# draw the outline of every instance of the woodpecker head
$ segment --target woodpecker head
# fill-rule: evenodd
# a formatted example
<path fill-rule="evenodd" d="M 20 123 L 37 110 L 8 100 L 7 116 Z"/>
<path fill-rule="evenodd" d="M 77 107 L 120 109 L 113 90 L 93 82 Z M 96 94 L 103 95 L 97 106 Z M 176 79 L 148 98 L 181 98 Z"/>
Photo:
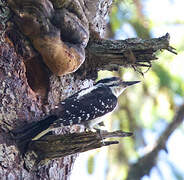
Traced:
<path fill-rule="evenodd" d="M 111 78 L 107 78 L 99 80 L 95 85 L 102 84 L 103 84 L 109 87 L 114 95 L 117 97 L 129 86 L 133 85 L 140 82 L 141 81 L 121 81 L 123 80 L 118 77 L 109 77 Z"/>

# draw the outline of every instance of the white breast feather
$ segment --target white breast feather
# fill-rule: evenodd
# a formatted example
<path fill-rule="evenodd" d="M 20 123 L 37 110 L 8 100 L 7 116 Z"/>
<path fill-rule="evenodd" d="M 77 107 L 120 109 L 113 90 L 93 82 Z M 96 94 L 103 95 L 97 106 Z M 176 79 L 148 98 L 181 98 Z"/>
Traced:
<path fill-rule="evenodd" d="M 107 116 L 111 115 L 116 108 L 117 108 L 118 104 L 117 104 L 115 108 L 114 107 L 113 111 L 110 112 L 101 117 L 96 118 L 87 122 L 87 124 L 88 128 L 93 129 L 93 127 L 97 124 L 101 122 L 107 118 Z"/>

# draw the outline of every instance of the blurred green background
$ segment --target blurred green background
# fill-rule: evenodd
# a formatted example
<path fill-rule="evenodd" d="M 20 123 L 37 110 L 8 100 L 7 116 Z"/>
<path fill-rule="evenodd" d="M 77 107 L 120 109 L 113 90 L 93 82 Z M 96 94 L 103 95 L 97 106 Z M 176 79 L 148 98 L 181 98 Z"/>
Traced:
<path fill-rule="evenodd" d="M 168 31 L 171 37 L 171 46 L 177 49 L 178 56 L 166 51 L 158 53 L 158 60 L 152 63 L 152 68 L 147 72 L 143 76 L 132 69 L 122 69 L 116 73 L 105 71 L 99 73 L 99 78 L 111 76 L 120 76 L 125 80 L 141 80 L 142 83 L 136 85 L 126 90 L 119 99 L 119 105 L 117 109 L 109 119 L 105 119 L 106 126 L 109 131 L 121 129 L 121 130 L 135 132 L 132 138 L 119 139 L 120 144 L 81 154 L 75 163 L 71 178 L 73 180 L 80 176 L 80 180 L 85 179 L 93 179 L 122 180 L 126 179 L 132 163 L 136 163 L 140 157 L 143 157 L 152 150 L 159 137 L 173 120 L 178 108 L 184 103 L 184 49 L 184 13 L 183 9 L 184 5 L 184 1 L 180 0 L 115 0 L 112 6 L 110 15 L 107 20 L 108 24 L 107 38 L 114 39 L 123 39 L 135 37 L 139 37 L 144 39 L 158 37 L 165 35 Z M 154 180 L 184 180 L 184 159 L 183 155 L 184 149 L 184 126 L 182 123 L 172 134 L 166 143 L 167 151 L 161 150 L 158 155 L 156 165 L 151 170 L 149 176 L 145 175 L 140 179 L 147 180 L 149 179 Z M 148 69 L 142 69 L 143 72 Z"/>

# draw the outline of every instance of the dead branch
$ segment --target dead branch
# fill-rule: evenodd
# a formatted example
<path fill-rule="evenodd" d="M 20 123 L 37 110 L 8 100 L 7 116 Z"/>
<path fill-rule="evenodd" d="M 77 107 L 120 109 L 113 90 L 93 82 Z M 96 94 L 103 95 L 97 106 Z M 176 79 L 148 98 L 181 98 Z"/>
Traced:
<path fill-rule="evenodd" d="M 113 144 L 117 144 L 120 142 L 116 141 L 104 141 L 105 139 L 115 137 L 127 137 L 132 135 L 132 133 L 128 132 L 117 131 L 113 132 L 102 131 L 98 132 L 93 132 L 89 131 L 89 132 L 74 133 L 70 134 L 60 135 L 48 135 L 40 139 L 35 141 L 31 141 L 28 147 L 29 151 L 26 153 L 25 158 L 26 165 L 28 169 L 34 169 L 35 165 L 36 167 L 39 162 L 39 165 L 45 164 L 47 161 L 53 159 L 63 157 L 77 153 L 79 153 L 87 151 L 105 146 L 108 146 Z"/>
<path fill-rule="evenodd" d="M 169 45 L 169 43 L 170 37 L 168 33 L 166 35 L 159 38 L 156 38 L 144 40 L 139 38 L 134 38 L 123 40 L 117 40 L 97 39 L 93 39 L 89 42 L 87 47 L 86 48 L 86 60 L 84 64 L 79 71 L 83 71 L 83 72 L 87 70 L 88 77 L 95 76 L 95 73 L 99 70 L 118 70 L 120 66 L 121 67 L 131 67 L 135 69 L 136 70 L 141 67 L 147 67 L 147 68 L 151 67 L 152 61 L 158 59 L 155 54 L 157 52 L 163 50 L 167 50 L 171 52 L 172 53 L 177 54 L 174 48 Z"/>

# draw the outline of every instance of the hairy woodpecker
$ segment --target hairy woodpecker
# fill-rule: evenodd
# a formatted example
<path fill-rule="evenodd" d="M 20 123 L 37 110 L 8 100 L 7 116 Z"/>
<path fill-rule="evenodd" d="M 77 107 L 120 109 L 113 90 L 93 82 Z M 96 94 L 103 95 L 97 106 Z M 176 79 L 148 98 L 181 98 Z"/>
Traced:
<path fill-rule="evenodd" d="M 53 129 L 61 126 L 65 126 L 77 124 L 81 124 L 90 129 L 94 128 L 98 124 L 103 121 L 102 117 L 107 114 L 111 112 L 116 108 L 118 96 L 128 87 L 139 82 L 140 81 L 123 81 L 117 77 L 110 77 L 112 78 L 107 78 L 100 80 L 94 84 L 94 86 L 87 88 L 83 89 L 79 91 L 73 95 L 67 98 L 59 104 L 57 108 L 52 111 L 51 115 L 47 117 L 40 121 L 29 124 L 24 128 L 24 132 L 17 131 L 15 134 L 19 134 L 19 139 L 24 139 L 26 138 L 30 140 L 34 140 L 38 139 L 48 132 Z"/>

